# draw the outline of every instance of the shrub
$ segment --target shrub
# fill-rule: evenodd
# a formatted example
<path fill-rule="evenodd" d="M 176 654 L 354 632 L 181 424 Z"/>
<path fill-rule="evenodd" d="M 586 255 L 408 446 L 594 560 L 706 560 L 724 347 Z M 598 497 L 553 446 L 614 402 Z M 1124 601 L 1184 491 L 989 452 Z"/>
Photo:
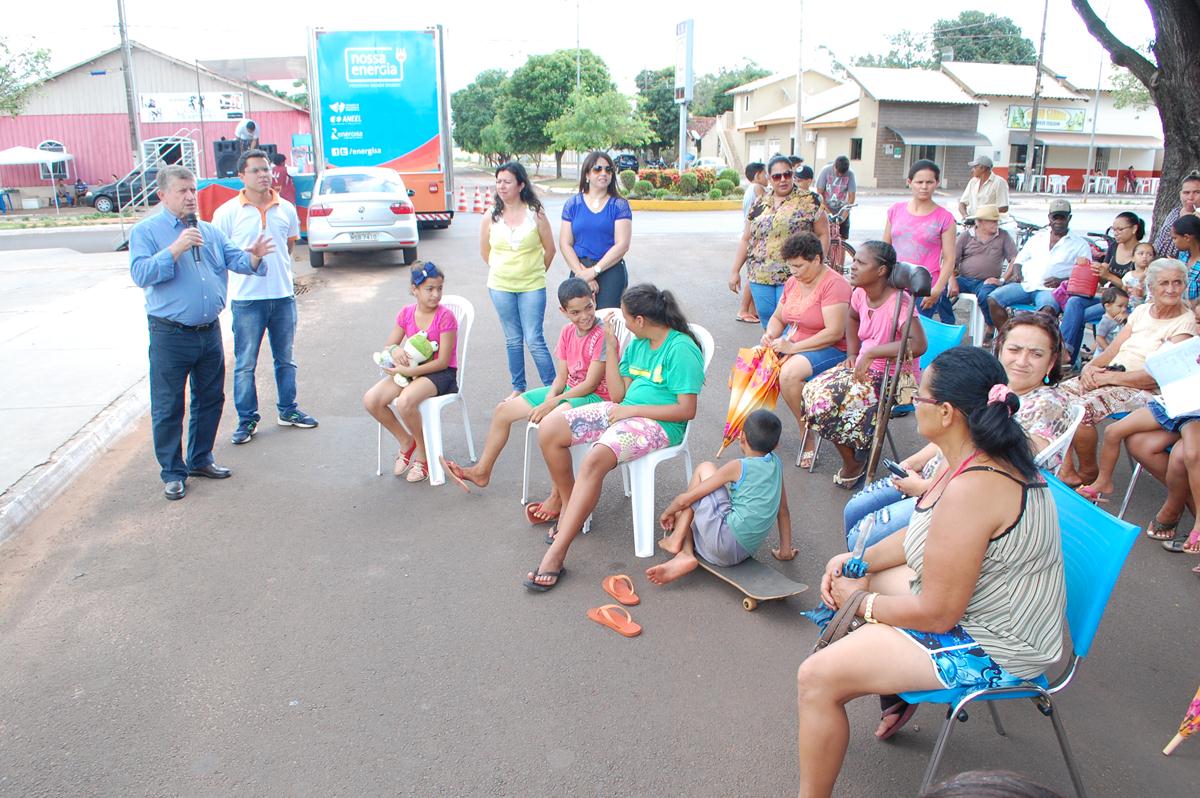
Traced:
<path fill-rule="evenodd" d="M 734 184 L 735 186 L 739 184 L 740 180 L 740 176 L 734 169 L 727 168 L 720 171 L 717 176 L 718 180 L 727 180 Z"/>
<path fill-rule="evenodd" d="M 713 187 L 708 193 L 709 199 L 714 200 L 720 200 L 724 193 L 721 189 Z"/>
<path fill-rule="evenodd" d="M 672 188 L 678 184 L 679 180 L 679 172 L 675 169 L 644 169 L 639 172 L 638 176 L 642 179 L 649 181 L 655 188 Z"/>
<path fill-rule="evenodd" d="M 639 176 L 632 170 L 627 169 L 620 172 L 618 176 L 621 184 L 624 188 L 626 193 L 631 191 Z"/>
<path fill-rule="evenodd" d="M 650 194 L 654 188 L 651 182 L 644 180 L 639 180 L 634 183 L 632 192 L 635 197 L 644 197 Z"/>
<path fill-rule="evenodd" d="M 669 189 L 665 188 L 655 188 L 652 193 L 655 199 L 664 199 L 669 193 Z"/>
<path fill-rule="evenodd" d="M 694 195 L 700 188 L 698 176 L 694 171 L 688 171 L 679 176 L 679 189 L 682 194 L 687 195 Z"/>
<path fill-rule="evenodd" d="M 723 195 L 732 193 L 736 187 L 736 183 L 724 178 L 723 178 L 716 181 L 713 190 L 718 190 Z"/>
<path fill-rule="evenodd" d="M 716 175 L 715 170 L 708 168 L 698 168 L 693 170 L 689 170 L 689 173 L 695 175 L 697 182 L 697 188 L 698 192 L 707 194 L 714 186 L 716 179 Z"/>

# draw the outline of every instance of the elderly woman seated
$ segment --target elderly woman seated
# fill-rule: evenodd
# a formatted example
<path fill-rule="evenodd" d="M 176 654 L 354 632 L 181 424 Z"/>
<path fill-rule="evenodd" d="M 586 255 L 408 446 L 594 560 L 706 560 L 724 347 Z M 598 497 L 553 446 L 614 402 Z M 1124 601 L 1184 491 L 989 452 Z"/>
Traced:
<path fill-rule="evenodd" d="M 840 575 L 848 553 L 830 559 L 822 579 L 822 598 L 831 606 L 842 606 L 857 589 L 873 591 L 858 605 L 866 625 L 807 658 L 798 671 L 800 798 L 831 795 L 847 748 L 849 727 L 844 705 L 861 695 L 880 694 L 886 704 L 877 737 L 888 738 L 911 716 L 913 710 L 893 693 L 936 689 L 1011 685 L 1040 675 L 1062 655 L 1066 589 L 1056 509 L 1048 488 L 1038 475 L 1026 434 L 1014 418 L 1021 401 L 1008 387 L 1005 371 L 996 358 L 980 348 L 956 347 L 940 355 L 924 373 L 915 400 L 918 431 L 946 454 L 948 470 L 920 497 L 908 528 L 867 549 L 868 575 L 860 580 Z"/>
<path fill-rule="evenodd" d="M 1146 286 L 1148 300 L 1133 311 L 1126 325 L 1107 348 L 1085 366 L 1079 377 L 1063 383 L 1062 388 L 1074 403 L 1082 403 L 1085 408 L 1083 419 L 1058 476 L 1073 487 L 1092 482 L 1098 476 L 1097 447 L 1099 436 L 1096 423 L 1115 414 L 1126 413 L 1145 407 L 1159 386 L 1145 368 L 1146 358 L 1167 342 L 1180 342 L 1197 333 L 1193 312 L 1183 302 L 1187 290 L 1188 268 L 1178 260 L 1164 258 L 1153 261 L 1147 271 Z M 1078 459 L 1078 465 L 1072 459 L 1072 452 Z"/>

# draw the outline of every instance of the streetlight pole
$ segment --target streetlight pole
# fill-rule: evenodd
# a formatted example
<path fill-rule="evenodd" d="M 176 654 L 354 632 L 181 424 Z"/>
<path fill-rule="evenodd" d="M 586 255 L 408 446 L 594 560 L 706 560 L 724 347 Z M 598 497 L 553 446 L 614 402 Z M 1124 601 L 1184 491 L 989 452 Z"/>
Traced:
<path fill-rule="evenodd" d="M 124 0 L 117 0 L 119 27 L 123 72 L 129 127 L 132 160 L 131 167 L 142 160 L 140 154 L 141 143 L 139 117 L 131 47 L 127 32 Z"/>
<path fill-rule="evenodd" d="M 794 123 L 795 139 L 792 154 L 803 158 L 802 151 L 803 117 L 802 111 L 803 89 L 803 73 L 804 69 L 803 54 L 803 28 L 804 4 L 803 0 L 799 0 L 798 14 L 799 26 L 799 46 L 798 67 L 795 87 L 796 101 L 796 107 Z"/>
<path fill-rule="evenodd" d="M 1032 109 L 1029 138 L 1028 142 L 1024 184 L 1031 190 L 1033 177 L 1039 103 L 1042 80 L 1043 61 L 1049 0 L 1045 0 L 1044 4 L 1043 21 L 1036 65 L 1035 87 L 1032 102 Z"/>

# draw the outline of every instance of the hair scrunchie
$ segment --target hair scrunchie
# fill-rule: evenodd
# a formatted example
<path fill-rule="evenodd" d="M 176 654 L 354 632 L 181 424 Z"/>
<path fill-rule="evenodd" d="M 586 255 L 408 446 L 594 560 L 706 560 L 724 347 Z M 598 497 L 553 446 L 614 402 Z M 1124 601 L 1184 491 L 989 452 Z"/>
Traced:
<path fill-rule="evenodd" d="M 1008 398 L 1013 392 L 1006 384 L 998 383 L 991 387 L 988 393 L 988 404 L 1004 404 L 1008 409 L 1011 416 L 1012 410 L 1008 403 Z"/>

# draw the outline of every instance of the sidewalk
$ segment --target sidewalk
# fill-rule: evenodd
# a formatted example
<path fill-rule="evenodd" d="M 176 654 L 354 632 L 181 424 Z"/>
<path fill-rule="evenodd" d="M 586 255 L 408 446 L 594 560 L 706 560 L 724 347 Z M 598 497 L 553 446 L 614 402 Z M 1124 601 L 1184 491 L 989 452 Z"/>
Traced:
<path fill-rule="evenodd" d="M 148 407 L 146 347 L 148 343 L 141 290 L 130 282 L 127 253 L 82 254 L 67 249 L 37 249 L 5 253 L 0 274 L 0 439 L 6 442 L 0 453 L 0 543 L 51 502 L 83 468 L 118 438 Z"/>

